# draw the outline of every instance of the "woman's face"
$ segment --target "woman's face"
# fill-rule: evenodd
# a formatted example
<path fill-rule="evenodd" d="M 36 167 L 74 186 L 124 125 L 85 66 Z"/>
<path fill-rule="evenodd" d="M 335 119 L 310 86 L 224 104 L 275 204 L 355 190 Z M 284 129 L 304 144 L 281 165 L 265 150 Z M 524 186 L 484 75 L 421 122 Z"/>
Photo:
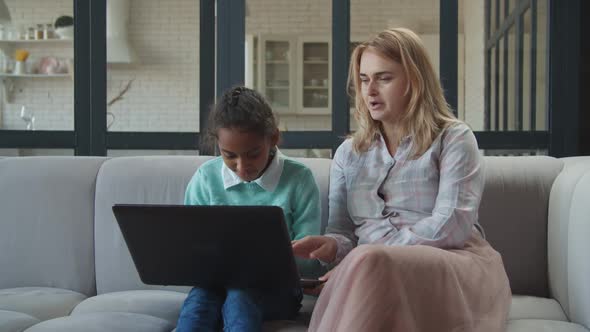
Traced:
<path fill-rule="evenodd" d="M 262 136 L 257 133 L 241 130 L 238 128 L 220 128 L 218 131 L 218 146 L 225 165 L 240 177 L 244 181 L 252 181 L 261 176 L 268 163 L 271 150 L 278 143 L 278 132 L 270 138 Z"/>
<path fill-rule="evenodd" d="M 410 97 L 406 92 L 408 83 L 406 75 L 401 64 L 384 56 L 371 47 L 363 51 L 361 57 L 359 74 L 361 83 L 361 90 L 363 99 L 369 111 L 372 118 L 383 123 L 394 124 L 399 120 L 405 111 Z"/>

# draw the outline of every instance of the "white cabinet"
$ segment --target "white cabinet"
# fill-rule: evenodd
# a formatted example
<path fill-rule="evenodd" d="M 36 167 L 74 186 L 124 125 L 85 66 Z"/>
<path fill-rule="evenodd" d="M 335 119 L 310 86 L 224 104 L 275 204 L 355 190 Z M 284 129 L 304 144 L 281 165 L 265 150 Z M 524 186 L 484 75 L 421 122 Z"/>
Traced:
<path fill-rule="evenodd" d="M 314 38 L 299 38 L 298 43 L 298 66 L 297 85 L 298 113 L 305 114 L 329 114 L 331 107 L 331 44 L 326 39 Z"/>
<path fill-rule="evenodd" d="M 295 110 L 295 100 L 296 68 L 294 59 L 296 54 L 295 50 L 296 46 L 295 39 L 279 36 L 259 36 L 258 40 L 256 70 L 257 71 L 253 73 L 258 75 L 257 84 L 256 88 L 265 95 L 271 106 L 278 113 L 289 113 Z"/>
<path fill-rule="evenodd" d="M 280 114 L 291 115 L 320 114 L 329 114 L 331 102 L 331 47 L 326 38 L 298 37 L 279 35 L 260 35 L 256 36 L 248 36 L 246 40 L 246 85 L 250 86 L 263 93 L 275 111 Z"/>

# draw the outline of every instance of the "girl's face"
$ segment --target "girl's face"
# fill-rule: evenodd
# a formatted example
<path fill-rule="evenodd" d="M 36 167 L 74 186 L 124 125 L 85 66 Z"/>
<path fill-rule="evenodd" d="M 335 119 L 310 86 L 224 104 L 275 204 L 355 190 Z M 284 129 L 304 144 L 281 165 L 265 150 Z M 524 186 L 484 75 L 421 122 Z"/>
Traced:
<path fill-rule="evenodd" d="M 408 81 L 402 65 L 399 63 L 382 55 L 373 48 L 370 47 L 363 51 L 361 57 L 359 74 L 361 82 L 361 90 L 363 99 L 370 113 L 372 119 L 385 123 L 395 124 L 401 117 L 405 111 L 410 97 L 406 92 Z"/>
<path fill-rule="evenodd" d="M 253 132 L 245 131 L 238 128 L 220 128 L 218 131 L 218 146 L 225 164 L 230 169 L 239 176 L 242 180 L 247 182 L 255 180 L 260 177 L 268 164 L 271 151 L 277 144 L 279 135 L 278 131 L 271 137 L 265 137 Z"/>

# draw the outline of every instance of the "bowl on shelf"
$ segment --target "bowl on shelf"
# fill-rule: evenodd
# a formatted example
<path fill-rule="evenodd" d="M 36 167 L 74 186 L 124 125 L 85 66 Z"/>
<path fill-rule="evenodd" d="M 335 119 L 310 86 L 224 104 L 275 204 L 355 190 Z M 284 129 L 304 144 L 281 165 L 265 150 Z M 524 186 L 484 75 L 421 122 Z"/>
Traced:
<path fill-rule="evenodd" d="M 74 37 L 74 27 L 72 26 L 68 26 L 66 27 L 60 27 L 55 29 L 55 33 L 62 39 L 73 39 Z"/>

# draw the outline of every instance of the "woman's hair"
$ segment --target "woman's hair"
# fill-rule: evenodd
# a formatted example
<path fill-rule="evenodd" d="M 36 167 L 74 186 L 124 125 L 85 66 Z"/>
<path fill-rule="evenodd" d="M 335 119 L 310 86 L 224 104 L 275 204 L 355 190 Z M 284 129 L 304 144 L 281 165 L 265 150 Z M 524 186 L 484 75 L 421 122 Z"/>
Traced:
<path fill-rule="evenodd" d="M 217 141 L 218 130 L 221 128 L 233 128 L 248 132 L 252 132 L 258 134 L 263 137 L 271 137 L 278 132 L 278 124 L 270 106 L 261 94 L 256 91 L 245 87 L 239 86 L 228 90 L 220 97 L 218 101 L 213 107 L 209 115 L 207 129 L 204 142 L 205 146 L 209 146 L 214 148 Z"/>
<path fill-rule="evenodd" d="M 413 146 L 410 156 L 417 158 L 425 152 L 442 130 L 451 124 L 459 122 L 452 113 L 444 97 L 443 91 L 425 48 L 419 37 L 413 31 L 403 28 L 396 28 L 383 31 L 371 39 L 357 46 L 352 54 L 349 71 L 349 86 L 354 87 L 356 109 L 354 115 L 358 123 L 358 129 L 352 136 L 354 149 L 358 152 L 364 152 L 381 131 L 381 123 L 372 119 L 368 109 L 362 98 L 360 77 L 359 75 L 361 58 L 364 51 L 369 48 L 388 58 L 401 64 L 407 79 L 408 85 L 405 93 L 410 96 L 406 111 L 402 116 L 400 120 L 403 135 L 413 135 Z"/>

